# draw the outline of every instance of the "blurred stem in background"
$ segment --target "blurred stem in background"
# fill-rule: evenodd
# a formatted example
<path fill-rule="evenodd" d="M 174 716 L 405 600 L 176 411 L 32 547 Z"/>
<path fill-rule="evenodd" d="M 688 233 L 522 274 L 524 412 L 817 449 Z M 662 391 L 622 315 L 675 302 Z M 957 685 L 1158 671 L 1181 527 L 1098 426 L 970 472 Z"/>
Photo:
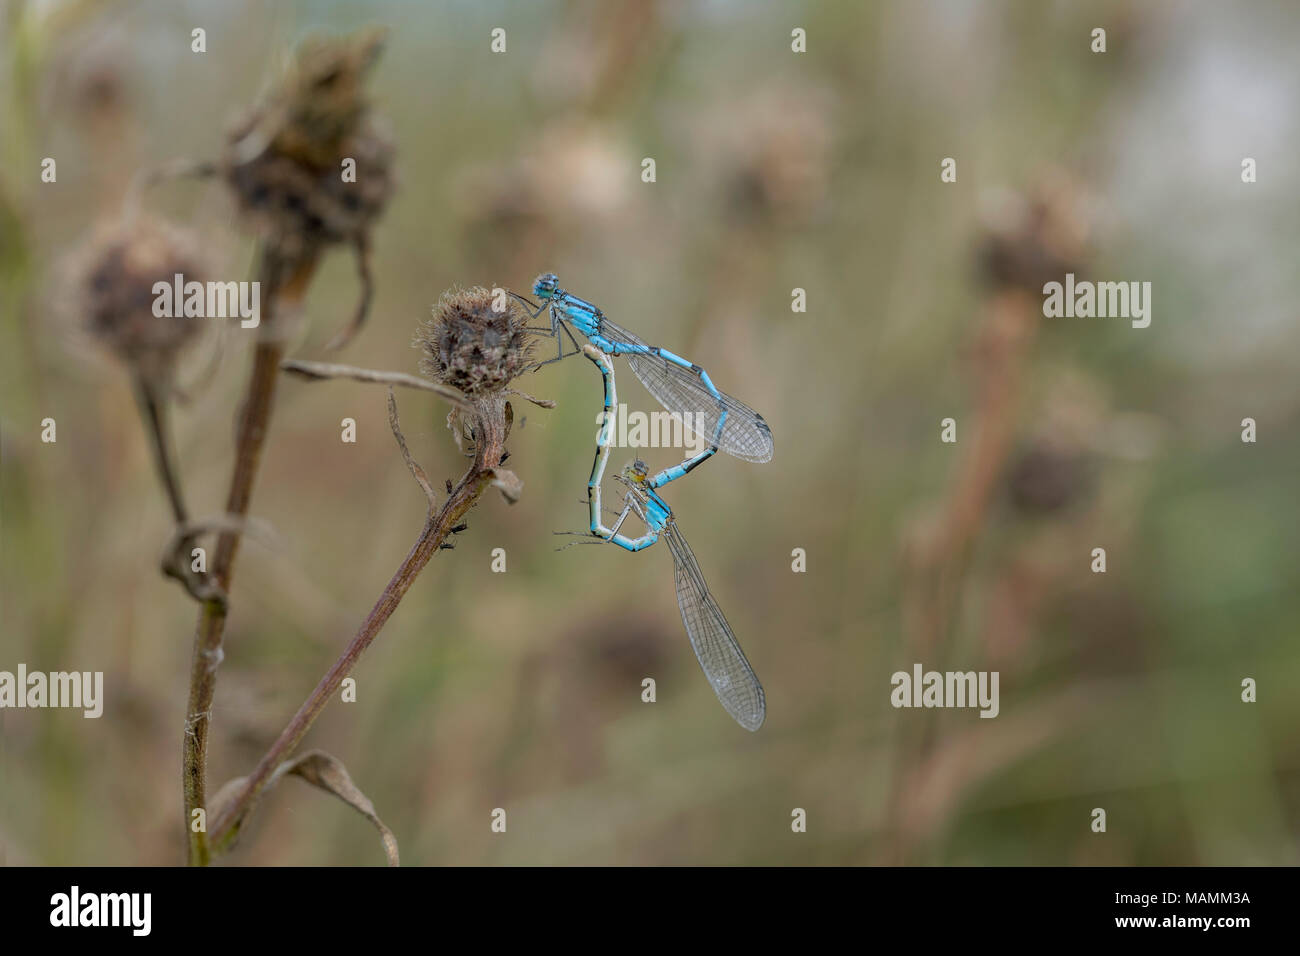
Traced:
<path fill-rule="evenodd" d="M 945 499 L 935 506 L 935 518 L 907 544 L 903 599 L 904 645 L 911 660 L 942 671 L 950 657 L 954 623 L 974 547 L 1008 467 L 1021 414 L 1024 384 L 1042 318 L 1041 283 L 1082 268 L 1083 240 L 1070 179 L 1058 175 L 1045 178 L 1032 196 L 1011 205 L 1021 213 L 983 237 L 979 265 L 990 288 L 971 354 L 973 409 L 956 424 L 966 439 L 958 444 L 962 454 Z M 910 726 L 905 743 L 896 748 L 888 815 L 890 847 L 886 863 L 907 864 L 912 843 L 929 828 L 915 808 L 925 804 L 918 798 L 927 785 L 925 770 L 936 743 L 938 716 L 922 709 Z"/>
<path fill-rule="evenodd" d="M 258 272 L 266 292 L 267 307 L 239 422 L 235 461 L 227 498 L 226 514 L 238 518 L 246 517 L 270 421 L 284 347 L 276 319 L 276 311 L 299 306 L 317 266 L 314 257 L 297 265 L 282 279 L 283 265 L 273 251 L 263 248 Z M 207 865 L 211 857 L 206 830 L 193 828 L 194 810 L 206 808 L 206 772 L 208 737 L 217 670 L 223 657 L 222 642 L 228 610 L 224 600 L 204 601 L 196 629 L 190 676 L 190 687 L 183 749 L 183 783 L 185 818 L 189 835 L 189 860 L 192 865 Z M 213 571 L 219 589 L 228 594 L 242 531 L 237 527 L 223 532 L 219 537 Z"/>
<path fill-rule="evenodd" d="M 149 434 L 156 467 L 168 498 L 174 521 L 178 526 L 186 524 L 189 518 L 175 463 L 175 459 L 169 438 L 165 400 L 151 383 L 142 377 L 137 377 L 135 389 L 140 412 Z"/>
<path fill-rule="evenodd" d="M 251 374 L 239 416 L 234 464 L 227 498 L 226 519 L 232 522 L 219 536 L 213 570 L 218 591 L 227 594 L 268 430 L 285 344 L 289 314 L 301 306 L 324 249 L 334 244 L 349 244 L 358 256 L 362 286 L 361 302 L 348 327 L 333 343 L 342 345 L 364 321 L 371 297 L 368 234 L 392 194 L 392 146 L 370 118 L 365 82 L 382 49 L 387 31 L 371 27 L 343 37 L 311 36 L 299 45 L 293 62 L 260 104 L 248 112 L 230 132 L 223 157 L 217 167 L 247 221 L 262 237 L 256 272 L 264 305 Z M 196 628 L 183 747 L 183 786 L 190 864 L 206 866 L 211 856 L 205 827 L 196 826 L 196 810 L 206 812 L 206 769 L 208 734 L 227 613 L 226 602 L 220 597 L 203 602 Z M 341 171 L 351 159 L 356 174 L 350 180 Z"/>

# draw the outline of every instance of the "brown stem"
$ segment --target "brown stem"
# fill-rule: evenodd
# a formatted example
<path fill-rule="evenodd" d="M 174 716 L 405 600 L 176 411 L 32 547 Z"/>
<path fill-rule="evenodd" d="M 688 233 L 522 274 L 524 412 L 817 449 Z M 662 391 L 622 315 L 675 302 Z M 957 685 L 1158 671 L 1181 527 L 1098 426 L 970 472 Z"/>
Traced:
<path fill-rule="evenodd" d="M 401 386 L 433 392 L 459 408 L 472 411 L 472 406 L 463 394 L 456 388 L 427 380 L 407 373 L 370 369 L 334 363 L 327 363 L 296 359 L 285 359 L 280 366 L 286 372 L 308 380 L 322 380 L 338 378 L 347 378 L 363 382 Z"/>
<path fill-rule="evenodd" d="M 1020 291 L 1002 293 L 990 302 L 976 342 L 976 371 L 978 375 L 972 420 L 974 433 L 956 473 L 932 537 L 917 552 L 912 574 L 913 595 L 911 635 L 918 653 L 931 653 L 941 644 L 947 634 L 965 566 L 982 527 L 1013 447 L 1023 376 L 1041 315 L 1032 299 Z"/>
<path fill-rule="evenodd" d="M 220 851 L 231 845 L 244 818 L 278 766 L 293 752 L 342 682 L 378 634 L 426 564 L 489 486 L 499 479 L 499 466 L 504 449 L 506 426 L 503 397 L 497 396 L 480 400 L 473 416 L 475 460 L 440 510 L 430 512 L 415 543 L 350 643 L 332 666 L 221 812 L 211 827 L 213 846 Z"/>
<path fill-rule="evenodd" d="M 436 506 L 436 495 L 423 468 L 417 463 L 411 454 L 400 428 L 396 399 L 393 387 L 391 385 L 388 391 L 388 405 L 390 425 L 405 463 L 426 496 L 430 512 Z"/>
<path fill-rule="evenodd" d="M 159 385 L 141 374 L 136 376 L 135 387 L 137 399 L 150 441 L 156 467 L 169 500 L 175 524 L 181 525 L 188 521 L 188 515 L 168 437 L 166 412 Z"/>
<path fill-rule="evenodd" d="M 950 647 L 952 622 L 973 550 L 1013 447 L 1024 374 L 1041 314 L 1033 298 L 1018 290 L 996 295 L 989 303 L 976 340 L 976 392 L 966 428 L 973 431 L 967 453 L 958 467 L 936 524 L 911 551 L 904 595 L 907 648 L 915 661 L 932 661 L 934 666 L 942 669 Z M 937 732 L 937 717 L 924 711 L 916 721 L 908 721 L 895 752 L 887 816 L 891 823 L 886 862 L 890 865 L 908 864 L 913 847 L 921 836 L 911 812 L 916 802 L 916 790 L 928 784 L 925 775 Z"/>
<path fill-rule="evenodd" d="M 373 295 L 374 284 L 370 258 L 370 249 L 368 237 L 365 233 L 359 233 L 355 238 L 353 246 L 361 289 L 360 300 L 351 320 L 325 347 L 325 351 L 336 351 L 351 341 L 360 330 L 367 319 Z"/>
<path fill-rule="evenodd" d="M 272 251 L 262 250 L 259 269 L 266 305 L 261 318 L 261 333 L 237 431 L 235 463 L 229 488 L 226 513 L 236 518 L 246 517 L 270 418 L 283 353 L 282 334 L 276 327 L 277 312 L 284 306 L 298 304 L 302 299 L 315 268 L 315 260 L 305 261 L 286 276 L 282 264 Z M 208 735 L 217 671 L 223 656 L 222 645 L 227 612 L 225 601 L 211 600 L 204 602 L 197 623 L 191 667 L 189 699 L 183 741 L 183 787 L 190 865 L 206 865 L 211 857 L 207 832 L 192 827 L 195 809 L 206 809 L 206 764 Z M 238 526 L 219 535 L 212 573 L 220 590 L 228 595 L 235 558 L 243 531 Z"/>

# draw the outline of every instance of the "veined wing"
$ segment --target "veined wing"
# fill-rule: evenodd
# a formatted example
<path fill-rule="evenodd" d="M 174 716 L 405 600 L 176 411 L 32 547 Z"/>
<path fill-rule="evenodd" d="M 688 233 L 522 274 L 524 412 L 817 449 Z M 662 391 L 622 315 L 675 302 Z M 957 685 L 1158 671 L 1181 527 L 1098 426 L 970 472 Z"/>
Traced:
<path fill-rule="evenodd" d="M 720 609 L 710 593 L 692 551 L 671 520 L 663 530 L 674 560 L 676 586 L 680 610 L 689 638 L 698 660 L 717 697 L 729 714 L 747 730 L 758 731 L 765 719 L 765 698 L 764 691 L 735 638 Z"/>
<path fill-rule="evenodd" d="M 760 414 L 726 393 L 721 393 L 721 402 L 710 393 L 697 373 L 653 354 L 626 355 L 633 371 L 651 394 L 671 413 L 682 418 L 684 424 L 707 441 L 713 440 L 722 410 L 727 413 L 717 445 L 722 451 L 747 461 L 766 462 L 773 458 L 774 444 L 770 428 Z M 601 332 L 613 341 L 642 346 L 648 345 L 637 336 L 602 317 Z"/>

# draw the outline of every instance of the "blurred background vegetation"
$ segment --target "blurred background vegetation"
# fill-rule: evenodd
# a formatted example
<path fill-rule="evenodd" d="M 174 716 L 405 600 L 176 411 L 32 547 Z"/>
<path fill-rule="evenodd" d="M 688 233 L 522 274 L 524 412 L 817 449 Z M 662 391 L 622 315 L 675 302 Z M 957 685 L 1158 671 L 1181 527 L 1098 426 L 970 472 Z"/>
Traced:
<path fill-rule="evenodd" d="M 1300 809 L 1296 385 L 1300 14 L 1291 3 L 791 2 L 99 2 L 6 0 L 0 10 L 0 669 L 105 671 L 105 716 L 5 710 L 0 748 L 0 861 L 11 864 L 171 864 L 184 859 L 179 773 L 194 604 L 155 571 L 170 525 L 125 373 L 73 345 L 56 311 L 61 259 L 99 221 L 116 216 L 133 174 L 174 157 L 214 158 L 226 131 L 308 31 L 392 27 L 370 89 L 397 142 L 398 194 L 376 231 L 372 321 L 340 360 L 414 372 L 411 333 L 444 288 L 459 285 L 526 287 L 545 270 L 649 340 L 691 357 L 772 423 L 778 454 L 761 467 L 720 456 L 667 495 L 768 695 L 768 724 L 752 737 L 726 717 L 697 669 L 676 609 L 668 554 L 557 547 L 551 531 L 580 528 L 600 388 L 593 368 L 573 358 L 518 383 L 559 408 L 518 408 L 510 465 L 526 483 L 518 505 L 486 497 L 452 550 L 436 556 L 357 671 L 358 702 L 331 705 L 306 742 L 341 757 L 416 864 L 1296 864 Z M 248 771 L 351 636 L 419 531 L 424 504 L 390 437 L 382 388 L 284 381 L 251 511 L 278 530 L 278 547 L 246 541 L 238 562 L 212 732 L 209 787 Z M 374 831 L 348 808 L 295 780 L 267 796 L 231 863 L 380 863 Z M 176 412 L 174 430 L 193 511 L 209 515 L 223 501 L 251 340 L 231 330 L 216 378 Z M 1075 262 L 1081 275 L 1153 282 L 1153 322 L 1041 318 L 1041 269 Z M 149 194 L 149 208 L 199 230 L 227 280 L 245 278 L 253 247 L 220 185 L 169 184 Z M 918 662 L 928 669 L 1001 671 L 1001 714 L 891 709 L 889 676 Z M 332 253 L 314 284 L 292 353 L 312 358 L 347 317 L 357 282 L 346 252 Z M 463 471 L 436 400 L 399 394 L 407 439 L 437 485 Z M 633 408 L 658 408 L 625 370 L 620 395 Z M 58 184 L 39 183 L 42 157 L 58 158 Z M 658 704 L 639 702 L 642 677 L 658 679 Z M 508 810 L 508 834 L 489 833 L 492 808 Z M 1107 548 L 1108 573 L 1089 573 L 1092 548 Z M 1108 810 L 1108 833 L 1089 832 L 1091 808 Z M 339 442 L 341 418 L 358 420 L 357 444 Z M 938 441 L 942 418 L 957 419 L 958 444 Z M 957 158 L 958 182 L 940 183 L 940 159 Z M 1240 702 L 1243 677 L 1259 681 L 1259 703 Z M 489 53 L 489 31 L 507 29 L 507 53 Z M 1089 51 L 1093 27 L 1108 29 L 1108 53 Z M 791 28 L 807 29 L 808 53 L 791 53 Z M 793 807 L 807 809 L 808 833 L 790 833 Z M 39 442 L 44 417 L 58 420 L 57 444 Z M 207 29 L 207 54 L 189 51 L 193 27 Z M 1259 182 L 1240 182 L 1244 156 L 1257 159 Z M 791 313 L 792 288 L 807 289 L 808 312 Z M 807 573 L 791 573 L 791 549 L 807 549 Z M 1245 416 L 1258 421 L 1258 444 L 1239 438 Z M 506 549 L 508 572 L 490 573 L 492 549 Z M 640 182 L 645 156 L 657 159 L 657 183 Z"/>

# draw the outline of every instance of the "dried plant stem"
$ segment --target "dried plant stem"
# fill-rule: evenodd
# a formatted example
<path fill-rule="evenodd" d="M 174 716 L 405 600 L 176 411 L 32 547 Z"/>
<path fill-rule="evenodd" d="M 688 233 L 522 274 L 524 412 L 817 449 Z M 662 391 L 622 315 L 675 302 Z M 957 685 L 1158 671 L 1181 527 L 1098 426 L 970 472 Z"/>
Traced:
<path fill-rule="evenodd" d="M 500 478 L 500 466 L 507 429 L 503 397 L 479 399 L 473 419 L 475 460 L 439 510 L 430 510 L 419 536 L 347 648 L 331 667 L 212 824 L 212 846 L 219 851 L 231 845 L 245 816 L 283 761 L 289 757 L 400 603 L 423 568 L 486 490 Z"/>
<path fill-rule="evenodd" d="M 161 562 L 160 569 L 164 574 L 177 580 L 197 602 L 217 601 L 224 603 L 225 593 L 208 574 L 192 571 L 188 562 L 190 547 L 199 530 L 192 527 L 185 502 L 179 473 L 169 437 L 166 401 L 162 394 L 164 386 L 139 373 L 135 378 L 135 389 L 146 432 L 150 436 L 155 464 L 171 506 L 175 529 Z"/>
<path fill-rule="evenodd" d="M 235 460 L 225 512 L 236 519 L 246 517 L 271 414 L 283 353 L 283 343 L 276 321 L 277 311 L 301 302 L 315 268 L 315 260 L 305 261 L 286 277 L 275 253 L 263 250 L 259 270 L 266 302 L 252 371 L 238 425 Z M 227 614 L 226 601 L 205 600 L 197 623 L 191 667 L 189 699 L 183 746 L 183 782 L 185 823 L 189 837 L 189 864 L 203 866 L 210 861 L 208 834 L 192 826 L 195 809 L 206 809 L 206 774 L 208 733 L 217 671 L 223 656 L 222 645 Z M 212 572 L 219 589 L 227 595 L 242 531 L 237 526 L 219 536 Z"/>
<path fill-rule="evenodd" d="M 206 179 L 215 176 L 218 171 L 217 165 L 213 162 L 178 159 L 138 172 L 129 187 L 123 203 L 123 212 L 125 220 L 130 221 L 138 215 L 143 203 L 144 193 L 152 187 L 161 183 L 182 178 Z"/>
<path fill-rule="evenodd" d="M 952 623 L 972 551 L 1012 449 L 1026 363 L 1042 316 L 1037 302 L 1019 290 L 1000 293 L 989 302 L 975 342 L 974 369 L 976 374 L 973 421 L 977 427 L 933 527 L 911 550 L 904 597 L 907 649 L 914 661 L 930 661 L 941 670 L 948 656 Z M 896 750 L 888 809 L 890 838 L 884 863 L 895 866 L 910 862 L 910 851 L 921 834 L 913 814 L 921 791 L 928 783 L 926 774 L 936 740 L 938 715 L 923 710 L 909 726 Z"/>
<path fill-rule="evenodd" d="M 370 255 L 370 244 L 367 234 L 361 233 L 354 240 L 353 245 L 361 291 L 359 303 L 349 324 L 337 333 L 325 347 L 325 351 L 336 351 L 352 340 L 364 324 L 368 316 L 374 290 L 374 283 Z"/>
<path fill-rule="evenodd" d="M 964 570 L 1013 446 L 1024 370 L 1041 316 L 1037 303 L 1021 292 L 1005 292 L 990 302 L 975 345 L 975 366 L 978 378 L 973 421 L 977 423 L 973 441 L 962 460 L 930 540 L 913 554 L 912 580 L 911 635 L 917 653 L 934 652 L 947 633 Z"/>
<path fill-rule="evenodd" d="M 135 391 L 141 414 L 150 438 L 155 464 L 169 501 L 175 524 L 182 525 L 188 521 L 188 513 L 185 505 L 174 457 L 171 452 L 164 401 L 159 392 L 160 386 L 138 373 L 135 377 Z"/>
<path fill-rule="evenodd" d="M 440 384 L 406 373 L 376 370 L 342 364 L 318 362 L 295 359 L 287 359 L 280 364 L 284 371 L 309 380 L 321 380 L 337 378 L 347 378 L 363 382 L 401 386 L 420 389 L 435 393 L 454 405 L 467 410 L 471 408 L 463 393 L 453 387 Z"/>
<path fill-rule="evenodd" d="M 423 468 L 417 463 L 411 454 L 400 428 L 396 399 L 393 387 L 388 388 L 388 406 L 390 426 L 393 432 L 404 461 L 413 477 L 417 482 L 426 496 L 430 513 L 436 504 L 436 495 Z"/>

